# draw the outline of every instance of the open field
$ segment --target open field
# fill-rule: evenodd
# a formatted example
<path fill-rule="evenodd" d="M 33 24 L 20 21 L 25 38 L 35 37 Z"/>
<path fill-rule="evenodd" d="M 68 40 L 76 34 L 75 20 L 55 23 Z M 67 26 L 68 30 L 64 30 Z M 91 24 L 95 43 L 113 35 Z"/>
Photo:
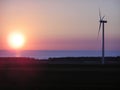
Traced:
<path fill-rule="evenodd" d="M 1 56 L 0 61 L 0 90 L 6 90 L 4 89 L 13 90 L 28 90 L 55 89 L 71 89 L 75 90 L 76 89 L 84 90 L 95 89 L 93 90 L 101 89 L 105 90 L 107 89 L 111 89 L 115 90 L 119 88 L 120 90 L 119 82 L 120 84 L 120 57 L 110 57 L 106 58 L 106 64 L 104 65 L 100 64 L 100 58 L 89 57 L 75 58 L 50 58 L 47 60 L 36 60 L 38 59 L 19 57 L 20 58 L 10 57 L 3 58 Z"/>

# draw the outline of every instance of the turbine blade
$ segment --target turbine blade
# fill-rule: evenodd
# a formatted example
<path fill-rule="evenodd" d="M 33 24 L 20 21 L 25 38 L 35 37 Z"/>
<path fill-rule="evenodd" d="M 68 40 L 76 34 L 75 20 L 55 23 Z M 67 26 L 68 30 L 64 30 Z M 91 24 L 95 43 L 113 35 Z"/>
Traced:
<path fill-rule="evenodd" d="M 101 27 L 101 22 L 99 25 L 98 35 L 97 39 L 98 39 Z"/>
<path fill-rule="evenodd" d="M 101 20 L 103 20 L 105 16 L 103 16 Z"/>
<path fill-rule="evenodd" d="M 101 21 L 101 12 L 99 7 L 99 17 Z"/>

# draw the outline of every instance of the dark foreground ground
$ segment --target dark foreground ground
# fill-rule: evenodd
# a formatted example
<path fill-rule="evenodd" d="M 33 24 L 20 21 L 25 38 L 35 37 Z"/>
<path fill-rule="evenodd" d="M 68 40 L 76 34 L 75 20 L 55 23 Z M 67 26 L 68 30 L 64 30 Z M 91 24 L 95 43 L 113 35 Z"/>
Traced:
<path fill-rule="evenodd" d="M 120 90 L 120 57 L 109 57 L 104 60 L 106 60 L 104 65 L 100 64 L 100 58 L 89 57 L 77 58 L 50 58 L 47 60 L 40 60 L 29 58 L 12 58 L 8 57 L 10 58 L 0 58 L 0 90 L 44 90 L 49 89 L 49 90 L 53 89 L 58 90 L 58 89 L 75 90 L 91 90 L 89 89 L 96 90 L 111 90 L 109 89 L 116 90 Z"/>

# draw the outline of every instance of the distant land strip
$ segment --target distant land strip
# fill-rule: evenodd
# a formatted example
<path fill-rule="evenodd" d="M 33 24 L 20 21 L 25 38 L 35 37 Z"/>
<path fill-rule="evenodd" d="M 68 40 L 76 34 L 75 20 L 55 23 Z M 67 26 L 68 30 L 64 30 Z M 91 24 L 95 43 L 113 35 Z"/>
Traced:
<path fill-rule="evenodd" d="M 0 62 L 6 62 L 7 64 L 7 62 L 11 63 L 14 62 L 14 63 L 18 61 L 25 62 L 34 63 L 32 62 L 36 63 L 34 62 L 40 63 L 40 62 L 44 63 L 55 64 L 101 64 L 101 57 L 51 57 L 47 59 L 40 59 L 25 57 L 0 57 Z M 118 57 L 105 57 L 105 64 L 120 64 L 120 56 L 116 56 Z"/>

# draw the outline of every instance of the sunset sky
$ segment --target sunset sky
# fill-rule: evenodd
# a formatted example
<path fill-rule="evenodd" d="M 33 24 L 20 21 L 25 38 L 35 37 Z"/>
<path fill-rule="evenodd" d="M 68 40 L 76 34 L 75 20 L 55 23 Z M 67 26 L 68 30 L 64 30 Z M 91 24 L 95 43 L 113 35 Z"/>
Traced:
<path fill-rule="evenodd" d="M 25 39 L 25 43 L 23 47 L 21 48 L 24 50 L 101 50 L 101 31 L 98 39 L 97 40 L 99 21 L 99 16 L 98 12 L 100 7 L 102 15 L 105 15 L 108 22 L 105 26 L 105 46 L 106 50 L 119 50 L 120 52 L 120 0 L 0 0 L 0 50 L 8 50 L 12 48 L 10 47 L 9 46 L 8 41 L 8 37 L 10 33 L 15 32 L 19 32 L 23 34 Z"/>

